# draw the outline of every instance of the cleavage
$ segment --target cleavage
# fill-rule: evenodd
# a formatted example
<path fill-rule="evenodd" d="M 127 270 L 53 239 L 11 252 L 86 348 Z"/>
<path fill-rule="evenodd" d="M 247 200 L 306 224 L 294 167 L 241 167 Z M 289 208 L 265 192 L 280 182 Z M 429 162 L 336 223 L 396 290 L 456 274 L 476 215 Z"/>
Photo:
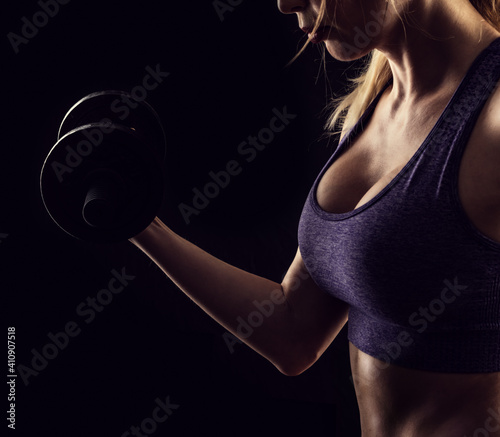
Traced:
<path fill-rule="evenodd" d="M 317 187 L 316 195 L 319 206 L 326 212 L 338 214 L 350 212 L 375 198 L 397 175 L 410 160 L 417 150 L 421 143 L 414 141 L 411 146 L 403 139 L 398 140 L 389 135 L 382 138 L 394 138 L 391 142 L 375 141 L 381 136 L 373 135 L 372 129 L 367 128 L 337 157 L 323 175 Z"/>

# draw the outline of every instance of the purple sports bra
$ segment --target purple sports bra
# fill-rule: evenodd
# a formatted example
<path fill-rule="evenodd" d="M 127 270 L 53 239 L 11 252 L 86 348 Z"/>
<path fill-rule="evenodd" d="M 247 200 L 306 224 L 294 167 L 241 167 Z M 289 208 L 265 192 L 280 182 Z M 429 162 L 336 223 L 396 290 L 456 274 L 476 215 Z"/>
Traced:
<path fill-rule="evenodd" d="M 304 262 L 316 284 L 327 293 L 349 304 L 348 339 L 360 350 L 387 363 L 416 369 L 440 372 L 475 373 L 500 371 L 500 244 L 481 233 L 469 220 L 459 200 L 458 189 L 459 166 L 466 145 L 481 110 L 500 79 L 500 38 L 478 56 L 428 136 L 407 164 L 387 186 L 367 203 L 347 213 L 328 213 L 319 206 L 316 197 L 318 182 L 332 163 L 349 145 L 370 117 L 382 93 L 373 102 L 353 129 L 343 139 L 316 180 L 305 203 L 298 230 L 299 246 Z"/>

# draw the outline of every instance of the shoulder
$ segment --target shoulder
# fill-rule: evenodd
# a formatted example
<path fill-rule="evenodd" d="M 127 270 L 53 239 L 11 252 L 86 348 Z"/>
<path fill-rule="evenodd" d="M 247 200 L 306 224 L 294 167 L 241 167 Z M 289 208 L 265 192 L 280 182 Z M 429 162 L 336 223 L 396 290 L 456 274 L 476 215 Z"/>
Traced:
<path fill-rule="evenodd" d="M 459 191 L 463 207 L 477 228 L 485 234 L 500 242 L 500 99 L 500 85 L 496 85 L 478 118 L 470 137 L 461 161 L 459 181 Z"/>
<path fill-rule="evenodd" d="M 484 153 L 483 157 L 494 160 L 490 163 L 493 164 L 500 158 L 500 80 L 495 86 L 488 98 L 475 126 L 471 140 L 480 141 L 481 144 L 475 145 Z M 500 160 L 496 163 L 500 166 Z"/>

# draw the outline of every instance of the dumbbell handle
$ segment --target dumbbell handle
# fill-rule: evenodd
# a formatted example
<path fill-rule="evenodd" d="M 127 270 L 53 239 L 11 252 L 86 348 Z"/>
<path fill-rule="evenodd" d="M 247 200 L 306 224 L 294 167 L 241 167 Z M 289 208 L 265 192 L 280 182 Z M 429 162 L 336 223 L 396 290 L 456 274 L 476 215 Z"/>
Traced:
<path fill-rule="evenodd" d="M 100 170 L 92 175 L 89 179 L 89 188 L 86 194 L 82 211 L 82 216 L 87 224 L 95 228 L 100 228 L 104 229 L 113 226 L 117 216 L 119 194 L 123 188 L 123 182 L 112 170 Z"/>

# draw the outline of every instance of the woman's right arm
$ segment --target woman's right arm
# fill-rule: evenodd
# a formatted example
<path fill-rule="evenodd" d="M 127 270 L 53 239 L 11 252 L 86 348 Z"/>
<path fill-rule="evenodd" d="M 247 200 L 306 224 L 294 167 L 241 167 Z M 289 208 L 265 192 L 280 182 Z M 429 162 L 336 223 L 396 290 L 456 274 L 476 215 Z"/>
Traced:
<path fill-rule="evenodd" d="M 311 366 L 327 348 L 347 321 L 347 305 L 321 291 L 310 277 L 304 265 L 299 250 L 281 284 L 266 279 L 232 266 L 209 254 L 176 234 L 157 218 L 145 230 L 130 240 L 161 268 L 168 277 L 188 296 L 209 315 L 238 338 L 270 361 L 285 375 L 298 375 Z M 241 320 L 248 323 L 250 315 L 256 311 L 261 313 L 250 334 L 241 331 Z"/>

